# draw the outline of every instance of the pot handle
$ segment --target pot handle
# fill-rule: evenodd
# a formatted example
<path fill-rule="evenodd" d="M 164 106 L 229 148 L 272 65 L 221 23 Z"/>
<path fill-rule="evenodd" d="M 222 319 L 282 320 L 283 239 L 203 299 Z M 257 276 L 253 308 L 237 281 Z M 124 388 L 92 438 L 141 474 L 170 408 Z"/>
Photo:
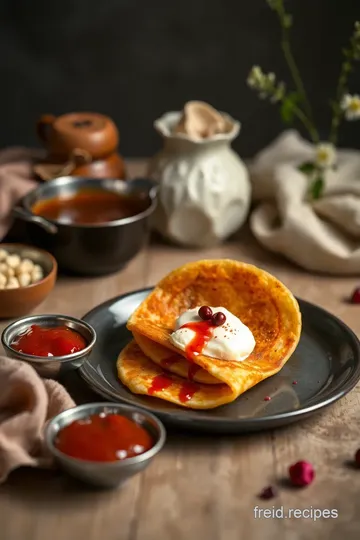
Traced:
<path fill-rule="evenodd" d="M 135 178 L 129 181 L 130 185 L 136 189 L 133 190 L 140 192 L 144 192 L 148 195 L 153 199 L 156 197 L 159 186 L 158 182 L 149 178 L 142 178 L 138 177 L 140 178 Z"/>
<path fill-rule="evenodd" d="M 48 138 L 49 130 L 52 126 L 56 118 L 54 115 L 48 115 L 50 114 L 46 115 L 42 115 L 40 118 L 37 122 L 36 128 L 37 134 L 40 140 L 44 143 L 46 143 Z"/>
<path fill-rule="evenodd" d="M 12 215 L 15 217 L 31 223 L 36 224 L 43 228 L 47 233 L 52 234 L 57 234 L 58 230 L 57 226 L 44 218 L 40 216 L 37 216 L 29 212 L 25 209 L 19 206 L 15 206 L 12 210 Z"/>

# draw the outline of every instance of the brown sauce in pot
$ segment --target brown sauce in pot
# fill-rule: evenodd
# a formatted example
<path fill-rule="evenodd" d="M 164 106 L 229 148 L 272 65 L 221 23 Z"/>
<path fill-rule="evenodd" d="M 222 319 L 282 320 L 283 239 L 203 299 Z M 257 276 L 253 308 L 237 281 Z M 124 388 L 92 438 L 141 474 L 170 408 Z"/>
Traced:
<path fill-rule="evenodd" d="M 58 197 L 37 202 L 32 208 L 32 212 L 36 215 L 55 221 L 72 224 L 97 224 L 110 222 L 136 215 L 144 211 L 149 205 L 148 199 L 129 195 L 124 195 L 106 191 L 97 190 L 80 191 L 71 197 Z"/>

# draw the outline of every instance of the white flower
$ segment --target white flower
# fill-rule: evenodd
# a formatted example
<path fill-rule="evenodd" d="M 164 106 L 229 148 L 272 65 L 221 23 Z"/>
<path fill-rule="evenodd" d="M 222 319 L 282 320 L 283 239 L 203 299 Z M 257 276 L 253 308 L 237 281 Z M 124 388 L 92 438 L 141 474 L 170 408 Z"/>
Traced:
<path fill-rule="evenodd" d="M 340 105 L 344 113 L 347 120 L 355 120 L 360 118 L 360 96 L 355 94 L 355 95 L 346 94 L 343 97 Z"/>
<path fill-rule="evenodd" d="M 326 169 L 330 168 L 335 165 L 336 161 L 336 150 L 333 144 L 329 143 L 320 143 L 316 146 L 315 153 L 315 161 L 317 166 L 322 169 Z"/>
<path fill-rule="evenodd" d="M 247 82 L 250 87 L 255 88 L 260 88 L 263 86 L 264 78 L 264 74 L 259 66 L 253 66 L 248 77 Z"/>
<path fill-rule="evenodd" d="M 355 32 L 354 34 L 356 38 L 360 37 L 360 21 L 356 21 L 355 24 Z"/>
<path fill-rule="evenodd" d="M 283 100 L 285 93 L 285 86 L 283 82 L 277 82 L 275 73 L 272 72 L 265 74 L 259 66 L 253 66 L 248 76 L 247 81 L 248 86 L 259 92 L 260 99 L 265 99 L 269 98 L 272 103 Z"/>

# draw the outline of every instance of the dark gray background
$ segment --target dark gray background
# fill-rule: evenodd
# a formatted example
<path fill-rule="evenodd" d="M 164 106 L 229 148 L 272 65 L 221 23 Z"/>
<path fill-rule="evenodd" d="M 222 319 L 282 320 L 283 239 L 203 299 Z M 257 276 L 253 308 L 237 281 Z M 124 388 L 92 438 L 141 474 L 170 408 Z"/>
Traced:
<path fill-rule="evenodd" d="M 242 122 L 242 131 L 234 147 L 245 157 L 249 156 L 271 140 L 282 128 L 276 108 L 260 101 L 247 87 L 245 81 L 251 67 L 255 62 L 285 78 L 286 72 L 280 49 L 280 33 L 277 19 L 264 0 L 0 0 L 0 146 L 18 144 L 37 145 L 33 124 L 41 113 L 58 114 L 78 110 L 91 110 L 106 113 L 113 117 L 121 131 L 121 151 L 127 156 L 147 156 L 157 150 L 160 141 L 152 126 L 154 119 L 167 110 L 179 109 L 188 99 L 202 99 L 231 114 Z M 328 101 L 334 93 L 340 62 L 340 47 L 347 43 L 355 19 L 360 17 L 360 0 L 286 0 L 287 7 L 295 15 L 293 43 L 324 139 L 329 125 Z M 340 141 L 342 145 L 360 147 L 360 122 L 345 123 Z M 360 92 L 360 64 L 358 72 L 352 79 L 351 90 Z"/>

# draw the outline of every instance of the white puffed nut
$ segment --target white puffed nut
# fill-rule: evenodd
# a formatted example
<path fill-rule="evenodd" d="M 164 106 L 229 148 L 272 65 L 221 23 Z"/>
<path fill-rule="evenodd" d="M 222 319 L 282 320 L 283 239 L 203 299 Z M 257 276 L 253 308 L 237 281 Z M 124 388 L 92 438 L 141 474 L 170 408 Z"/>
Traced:
<path fill-rule="evenodd" d="M 43 269 L 40 265 L 36 264 L 34 264 L 33 270 L 39 272 L 41 272 L 43 275 Z"/>
<path fill-rule="evenodd" d="M 6 276 L 2 273 L 0 273 L 0 288 L 4 288 L 7 282 L 7 280 Z"/>
<path fill-rule="evenodd" d="M 19 256 L 20 255 L 14 254 L 12 255 L 8 255 L 5 261 L 7 265 L 11 268 L 15 269 L 20 264 L 21 260 Z"/>
<path fill-rule="evenodd" d="M 34 265 L 34 267 L 31 273 L 31 277 L 32 283 L 36 282 L 42 279 L 44 276 L 43 270 L 40 265 Z"/>
<path fill-rule="evenodd" d="M 6 285 L 6 289 L 12 289 L 19 288 L 19 283 L 17 278 L 15 277 L 10 277 Z"/>
<path fill-rule="evenodd" d="M 34 268 L 34 264 L 30 259 L 24 258 L 16 268 L 16 274 L 19 275 L 22 273 L 31 273 L 31 272 Z"/>
<path fill-rule="evenodd" d="M 0 261 L 4 261 L 7 257 L 8 256 L 8 252 L 5 250 L 1 248 L 0 251 Z"/>
<path fill-rule="evenodd" d="M 0 272 L 4 274 L 7 278 L 14 277 L 15 275 L 15 271 L 14 269 L 10 267 L 5 264 L 0 268 Z"/>
<path fill-rule="evenodd" d="M 18 279 L 19 284 L 21 287 L 25 287 L 29 285 L 31 282 L 32 281 L 31 276 L 29 272 L 24 272 L 20 274 L 17 279 Z"/>

